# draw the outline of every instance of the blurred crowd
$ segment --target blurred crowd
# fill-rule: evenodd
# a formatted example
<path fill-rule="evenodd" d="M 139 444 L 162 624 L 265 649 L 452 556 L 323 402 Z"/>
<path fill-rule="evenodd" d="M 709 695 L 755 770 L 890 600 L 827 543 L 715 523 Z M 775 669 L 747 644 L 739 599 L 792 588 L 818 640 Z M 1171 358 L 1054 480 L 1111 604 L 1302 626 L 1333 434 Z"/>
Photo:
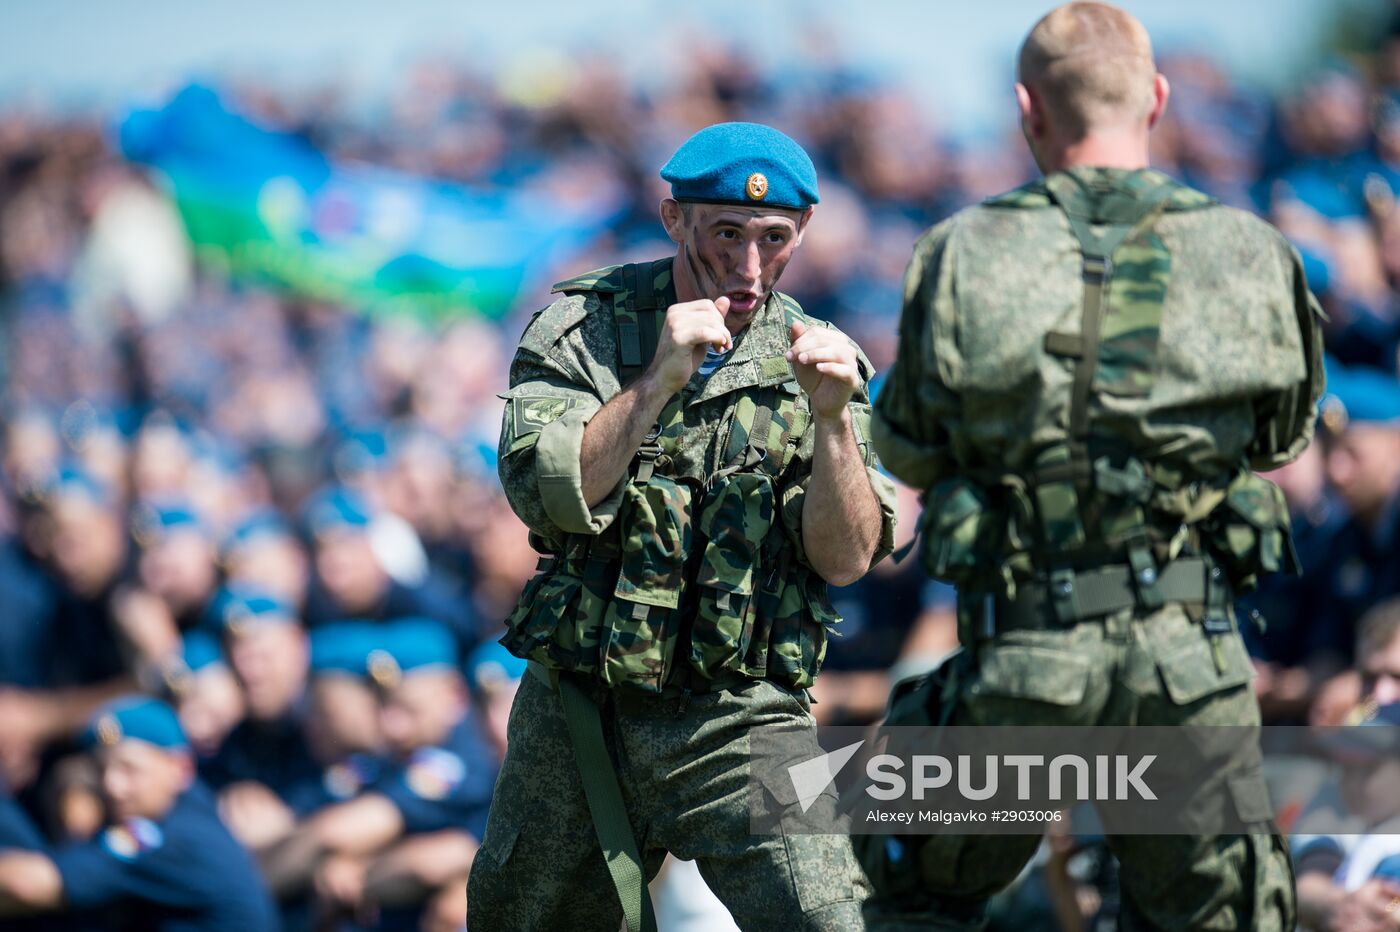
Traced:
<path fill-rule="evenodd" d="M 4 345 L 0 541 L 0 786 L 52 843 L 83 842 L 109 823 L 110 789 L 81 748 L 90 717 L 109 700 L 138 691 L 172 704 L 225 825 L 256 860 L 289 928 L 461 926 L 466 875 L 504 746 L 506 713 L 523 666 L 493 642 L 537 559 L 495 480 L 495 453 L 506 367 L 527 315 L 548 301 L 549 282 L 595 267 L 667 253 L 655 206 L 666 193 L 656 169 L 695 128 L 725 119 L 770 122 L 798 138 L 815 157 L 822 204 L 782 284 L 810 312 L 850 332 L 881 370 L 892 360 L 903 272 L 918 232 L 959 208 L 1035 175 L 1015 126 L 981 139 L 947 134 L 907 90 L 872 77 L 816 39 L 799 67 L 776 69 L 702 38 L 659 86 L 630 85 L 603 56 L 506 77 L 439 60 L 412 67 L 382 108 L 366 113 L 332 90 L 291 94 L 242 80 L 224 89 L 232 106 L 262 125 L 303 136 L 336 160 L 370 163 L 485 190 L 604 191 L 618 202 L 617 220 L 580 255 L 528 285 L 504 323 L 463 312 L 448 320 L 366 314 L 234 276 L 191 248 L 160 177 L 124 162 L 111 143 L 111 114 L 80 116 L 20 107 L 0 111 L 0 319 Z M 1331 61 L 1276 98 L 1237 82 L 1219 60 L 1186 51 L 1161 54 L 1173 99 L 1154 141 L 1153 164 L 1228 203 L 1268 216 L 1298 247 L 1323 308 L 1336 390 L 1324 407 L 1317 445 L 1278 476 L 1294 512 L 1305 576 L 1266 584 L 1240 608 L 1257 666 L 1256 684 L 1268 722 L 1359 722 L 1400 697 L 1400 645 L 1358 637 L 1360 620 L 1400 589 L 1400 53 L 1400 15 L 1369 56 Z M 956 646 L 954 592 L 922 578 L 913 560 L 886 564 L 833 597 L 845 620 L 814 693 L 819 721 L 851 724 L 878 720 L 892 679 L 925 669 Z M 1045 910 L 1091 917 L 1104 909 L 1068 841 L 1041 859 Z M 903 540 L 912 532 L 918 500 L 902 493 Z M 380 825 L 365 798 L 391 801 L 396 815 Z"/>

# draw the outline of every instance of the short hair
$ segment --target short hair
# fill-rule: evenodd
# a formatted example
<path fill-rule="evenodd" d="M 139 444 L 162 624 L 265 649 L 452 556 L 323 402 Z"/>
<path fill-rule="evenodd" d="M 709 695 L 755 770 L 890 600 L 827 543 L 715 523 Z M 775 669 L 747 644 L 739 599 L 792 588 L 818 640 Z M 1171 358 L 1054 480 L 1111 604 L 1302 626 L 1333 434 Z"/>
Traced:
<path fill-rule="evenodd" d="M 1358 630 L 1356 656 L 1358 665 L 1364 662 L 1365 658 L 1385 650 L 1392 644 L 1400 630 L 1400 597 L 1393 597 L 1376 604 L 1363 615 L 1358 624 Z"/>
<path fill-rule="evenodd" d="M 1017 78 L 1028 87 L 1036 90 L 1052 121 L 1079 138 L 1102 125 L 1119 124 L 1144 119 L 1151 110 L 1156 72 L 1150 39 L 1144 27 L 1135 17 L 1120 8 L 1101 2 L 1070 2 L 1051 11 L 1034 26 L 1020 48 Z"/>

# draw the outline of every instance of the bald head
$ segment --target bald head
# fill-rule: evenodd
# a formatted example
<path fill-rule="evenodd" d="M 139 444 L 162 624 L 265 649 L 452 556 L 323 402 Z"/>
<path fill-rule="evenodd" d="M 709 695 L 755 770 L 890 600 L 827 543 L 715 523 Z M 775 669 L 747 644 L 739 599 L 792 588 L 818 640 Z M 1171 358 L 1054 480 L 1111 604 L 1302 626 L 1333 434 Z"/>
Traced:
<path fill-rule="evenodd" d="M 1072 2 L 1054 9 L 1035 25 L 1021 47 L 1017 75 L 1064 137 L 1077 138 L 1099 131 L 1126 129 L 1142 124 L 1144 130 L 1155 105 L 1154 86 L 1157 74 L 1148 33 L 1135 17 L 1112 5 L 1095 2 Z"/>

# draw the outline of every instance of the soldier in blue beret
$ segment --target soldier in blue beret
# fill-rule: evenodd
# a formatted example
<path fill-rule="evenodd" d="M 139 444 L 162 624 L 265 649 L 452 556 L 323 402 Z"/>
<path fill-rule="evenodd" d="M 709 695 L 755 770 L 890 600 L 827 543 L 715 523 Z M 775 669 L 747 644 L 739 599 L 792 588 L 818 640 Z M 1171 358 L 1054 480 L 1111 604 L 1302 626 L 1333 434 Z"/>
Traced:
<path fill-rule="evenodd" d="M 427 559 L 411 527 L 398 516 L 378 510 L 362 492 L 333 485 L 315 494 L 304 508 L 304 523 L 312 551 L 314 574 L 304 613 L 309 628 L 347 618 L 378 621 L 414 616 L 432 617 L 453 630 L 462 658 L 477 642 L 472 610 L 465 597 L 436 576 L 413 579 L 393 568 L 397 549 L 405 566 Z"/>
<path fill-rule="evenodd" d="M 758 839 L 749 834 L 748 766 L 732 766 L 747 753 L 750 730 L 788 730 L 819 756 L 808 694 L 825 656 L 827 633 L 841 622 L 829 602 L 828 585 L 850 585 L 893 548 L 894 486 L 879 473 L 870 440 L 867 385 L 874 370 L 854 342 L 776 289 L 804 236 L 820 196 L 813 163 L 797 142 L 770 126 L 726 122 L 702 129 L 685 141 L 660 171 L 672 190 L 658 207 L 674 256 L 598 270 L 555 285 L 561 296 L 531 320 L 512 364 L 497 461 L 504 491 L 544 558 L 508 621 L 504 646 L 539 666 L 516 693 L 500 787 L 469 890 L 471 920 L 490 928 L 647 929 L 655 920 L 644 890 L 667 853 L 694 860 L 742 927 L 859 928 L 863 881 L 846 836 L 804 835 Z M 609 764 L 626 757 L 624 773 Z"/>
<path fill-rule="evenodd" d="M 1352 663 L 1358 621 L 1373 604 L 1400 593 L 1400 385 L 1393 373 L 1328 364 L 1328 394 L 1323 398 L 1321 415 L 1327 476 L 1349 514 L 1319 565 L 1305 567 L 1305 573 L 1315 574 L 1324 587 L 1323 613 L 1310 620 L 1310 652 L 1316 664 L 1340 671 Z M 1354 679 L 1344 673 L 1319 695 L 1319 714 L 1345 713 L 1356 700 Z"/>
<path fill-rule="evenodd" d="M 169 932 L 238 932 L 276 928 L 275 912 L 250 856 L 238 845 L 220 821 L 211 794 L 196 780 L 188 743 L 172 708 L 145 697 L 133 696 L 110 703 L 93 719 L 84 737 L 96 750 L 111 821 L 97 837 L 86 843 L 34 850 L 0 852 L 0 917 L 30 913 L 101 909 L 104 924 Z"/>
<path fill-rule="evenodd" d="M 215 754 L 230 733 L 244 717 L 245 705 L 242 690 L 224 655 L 220 638 L 208 630 L 197 629 L 185 633 L 182 640 L 181 664 L 168 679 L 181 723 L 196 754 L 204 758 Z"/>
<path fill-rule="evenodd" d="M 222 544 L 220 561 L 228 581 L 248 583 L 261 587 L 294 606 L 301 606 L 305 601 L 310 569 L 306 551 L 291 527 L 277 512 L 268 507 L 252 511 L 237 522 Z"/>
<path fill-rule="evenodd" d="M 370 658 L 382 640 L 384 629 L 379 623 L 364 621 L 339 621 L 320 626 L 311 632 L 311 675 L 306 716 L 306 737 L 312 755 L 322 766 L 320 781 L 290 803 L 301 818 L 324 806 L 352 799 L 377 779 L 382 768 L 378 697 L 370 677 Z"/>
<path fill-rule="evenodd" d="M 236 837 L 254 850 L 270 843 L 292 828 L 295 820 L 289 801 L 301 786 L 318 780 L 320 769 L 309 753 L 303 731 L 309 655 L 307 636 L 294 610 L 275 596 L 249 585 L 229 585 L 219 591 L 207 616 L 207 624 L 221 636 L 225 654 L 242 690 L 246 717 L 233 729 L 213 757 L 201 762 L 201 774 L 220 795 L 221 808 Z"/>
<path fill-rule="evenodd" d="M 450 631 L 434 620 L 409 618 L 373 627 L 374 646 L 364 658 L 368 675 L 380 694 L 380 723 L 388 751 L 377 779 L 351 800 L 320 810 L 300 825 L 295 833 L 268 853 L 263 862 L 273 887 L 286 894 L 307 889 L 315 876 L 316 887 L 349 913 L 376 905 L 386 925 L 395 906 L 414 912 L 416 903 L 445 887 L 462 888 L 484 826 L 496 774 L 495 759 L 470 712 L 468 694 L 457 665 L 457 645 Z"/>

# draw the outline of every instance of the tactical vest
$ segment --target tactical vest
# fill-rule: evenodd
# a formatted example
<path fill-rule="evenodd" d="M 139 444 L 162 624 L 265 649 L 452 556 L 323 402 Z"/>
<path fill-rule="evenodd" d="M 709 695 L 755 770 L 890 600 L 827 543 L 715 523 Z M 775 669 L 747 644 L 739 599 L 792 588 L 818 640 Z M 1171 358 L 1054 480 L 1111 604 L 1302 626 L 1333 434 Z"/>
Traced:
<path fill-rule="evenodd" d="M 1042 350 L 1062 360 L 1072 373 L 1070 404 L 1062 438 L 1043 447 L 1028 468 L 1014 471 L 967 469 L 927 490 L 920 528 L 923 569 L 960 587 L 960 620 L 966 637 L 988 636 L 1020 617 L 1029 625 L 1040 612 L 1053 622 L 1068 623 L 1132 606 L 1152 611 L 1170 600 L 1197 603 L 1210 626 L 1226 625 L 1231 592 L 1250 588 L 1262 573 L 1298 569 L 1289 534 L 1288 511 L 1280 490 L 1241 463 L 1222 476 L 1188 475 L 1144 459 L 1117 438 L 1103 398 L 1148 396 L 1155 378 L 1158 341 L 1173 257 L 1153 227 L 1163 214 L 1211 207 L 1212 198 L 1159 176 L 1161 183 L 1143 186 L 1140 193 L 1092 197 L 1074 175 L 1061 173 L 983 203 L 990 208 L 1012 210 L 1057 208 L 1064 213 L 1081 251 L 1082 306 L 1079 333 L 1047 332 Z M 1029 616 L 1017 603 L 1033 603 Z"/>
<path fill-rule="evenodd" d="M 508 621 L 504 643 L 514 653 L 555 669 L 595 676 L 607 685 L 654 693 L 670 690 L 708 691 L 763 677 L 794 689 L 811 686 L 824 656 L 827 631 L 841 620 L 830 604 L 825 581 L 798 561 L 782 524 L 782 509 L 802 507 L 791 467 L 810 423 L 809 410 L 785 358 L 759 359 L 760 385 L 737 392 L 717 435 L 721 467 L 709 476 L 683 475 L 677 469 L 676 445 L 685 427 L 685 404 L 705 383 L 697 378 L 668 402 L 631 462 L 617 519 L 598 536 L 570 534 L 554 556 L 544 558 Z M 555 285 L 564 294 L 590 293 L 600 299 L 616 325 L 618 379 L 624 387 L 643 372 L 653 356 L 664 321 L 670 259 L 654 263 L 614 267 Z M 787 323 L 807 320 L 797 303 L 779 294 Z"/>

